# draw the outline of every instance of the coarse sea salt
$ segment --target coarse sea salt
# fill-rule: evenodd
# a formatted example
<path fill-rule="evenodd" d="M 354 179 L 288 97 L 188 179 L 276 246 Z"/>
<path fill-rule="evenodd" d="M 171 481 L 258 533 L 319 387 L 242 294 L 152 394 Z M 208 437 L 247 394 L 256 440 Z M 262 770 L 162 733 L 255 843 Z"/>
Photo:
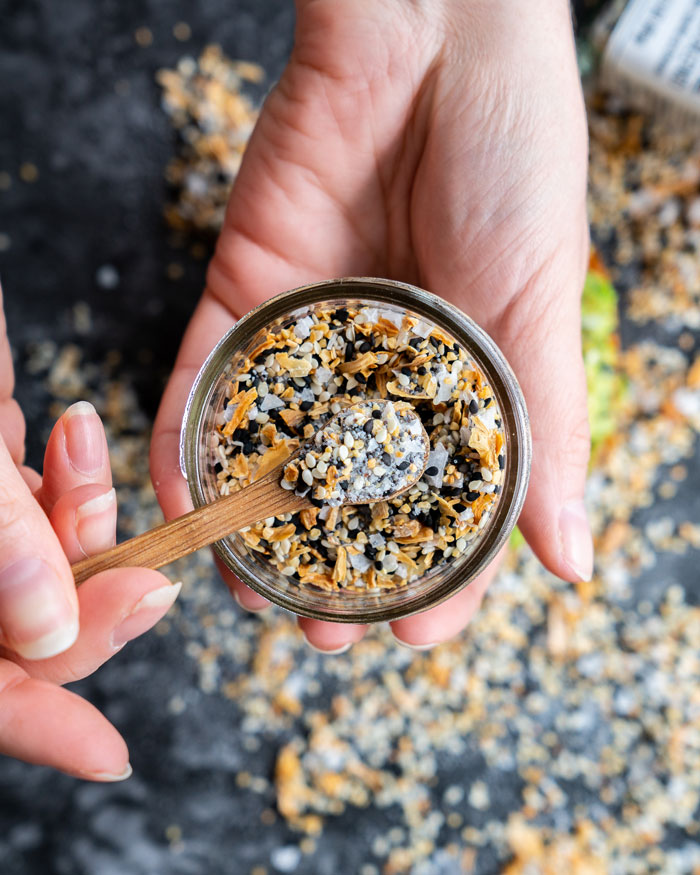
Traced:
<path fill-rule="evenodd" d="M 449 454 L 445 446 L 439 441 L 429 455 L 424 479 L 433 486 L 439 488 L 442 483 L 445 468 Z M 438 469 L 434 475 L 428 475 L 426 472 L 434 467 Z"/>

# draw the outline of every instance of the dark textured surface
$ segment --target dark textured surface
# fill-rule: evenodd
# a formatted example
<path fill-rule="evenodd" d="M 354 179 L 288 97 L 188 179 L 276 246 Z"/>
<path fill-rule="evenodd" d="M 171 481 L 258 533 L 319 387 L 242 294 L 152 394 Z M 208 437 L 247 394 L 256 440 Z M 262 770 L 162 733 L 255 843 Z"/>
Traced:
<path fill-rule="evenodd" d="M 205 264 L 174 248 L 161 217 L 166 194 L 162 171 L 174 148 L 174 136 L 160 105 L 154 73 L 188 53 L 196 56 L 208 42 L 220 42 L 227 56 L 259 61 L 273 80 L 281 70 L 292 42 L 292 0 L 204 0 L 196 4 L 163 0 L 120 2 L 0 0 L 0 171 L 11 175 L 10 189 L 0 191 L 0 233 L 10 239 L 0 261 L 8 321 L 18 368 L 18 397 L 28 417 L 29 462 L 40 467 L 52 393 L 44 377 L 28 370 L 36 342 L 75 343 L 81 348 L 89 399 L 98 401 L 111 380 L 137 390 L 133 408 L 152 418 L 185 323 L 202 286 Z M 7 759 L 0 759 L 0 874 L 16 875 L 246 875 L 257 865 L 284 872 L 270 863 L 272 850 L 288 845 L 296 850 L 300 837 L 274 815 L 274 789 L 252 793 L 238 783 L 241 771 L 270 778 L 287 730 L 262 731 L 257 752 L 247 747 L 239 710 L 229 699 L 203 689 L 196 659 L 186 655 L 187 643 L 198 636 L 198 617 L 189 603 L 190 639 L 180 623 L 164 635 L 151 634 L 127 648 L 89 680 L 74 687 L 112 719 L 129 743 L 135 776 L 123 785 L 91 785 Z M 328 818 L 316 851 L 293 868 L 298 875 L 357 873 L 365 861 L 382 862 L 371 841 L 403 821 L 397 807 L 371 807 Z M 461 806 L 467 822 L 477 825 L 519 809 L 523 782 L 514 769 L 498 771 L 486 765 L 477 737 L 466 737 L 458 754 L 441 751 L 432 799 L 439 800 L 446 785 L 468 786 L 480 777 L 488 782 L 493 803 L 489 813 Z M 670 580 L 684 583 L 689 601 L 697 602 L 697 553 L 665 556 L 635 584 L 634 601 L 648 596 L 655 604 Z M 650 510 L 697 520 L 699 468 L 695 465 L 676 498 Z M 568 807 L 557 813 L 566 832 L 574 804 L 595 807 L 597 791 L 572 781 Z M 304 669 L 321 675 L 323 706 L 350 682 L 307 659 Z M 589 751 L 606 742 L 607 725 L 598 719 L 568 746 Z M 485 846 L 478 856 L 478 875 L 499 873 L 504 853 Z M 460 865 L 436 852 L 424 872 L 434 875 L 459 875 Z M 146 479 L 144 458 L 137 462 L 126 513 L 139 511 L 138 483 Z M 95 281 L 99 268 L 111 264 L 120 278 L 116 288 L 106 290 Z M 231 609 L 223 587 L 212 586 L 210 612 Z M 237 633 L 254 643 L 257 619 L 237 620 Z M 142 49 L 134 39 L 135 29 L 144 25 L 154 34 L 152 44 Z M 19 171 L 25 161 L 37 166 L 39 176 L 34 183 L 21 182 Z M 184 43 L 173 38 L 174 23 L 188 21 L 193 37 Z M 93 328 L 82 330 L 74 306 L 88 304 Z M 444 827 L 436 839 L 439 849 L 460 835 Z M 181 265 L 184 276 L 175 282 L 166 276 L 170 263 Z M 253 660 L 230 664 L 231 676 L 248 671 Z M 118 350 L 122 360 L 102 365 L 109 350 Z M 630 341 L 642 332 L 628 327 L 622 335 Z M 195 571 L 212 578 L 204 558 Z M 172 700 L 187 706 L 173 711 Z"/>

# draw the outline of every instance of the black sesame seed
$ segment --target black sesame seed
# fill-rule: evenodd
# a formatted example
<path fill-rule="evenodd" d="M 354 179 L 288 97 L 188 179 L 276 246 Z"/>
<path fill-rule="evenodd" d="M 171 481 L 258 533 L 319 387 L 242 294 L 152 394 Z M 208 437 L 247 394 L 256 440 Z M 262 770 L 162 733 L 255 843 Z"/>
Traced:
<path fill-rule="evenodd" d="M 309 400 L 303 400 L 299 406 L 300 410 L 305 412 L 309 410 L 314 406 L 314 402 Z"/>
<path fill-rule="evenodd" d="M 438 473 L 438 467 L 433 465 L 425 469 L 425 475 L 430 476 L 436 476 Z"/>
<path fill-rule="evenodd" d="M 382 461 L 385 466 L 390 466 L 392 462 L 392 457 L 389 453 L 385 452 L 383 453 L 382 454 Z"/>
<path fill-rule="evenodd" d="M 417 371 L 417 373 L 421 376 L 426 375 L 427 373 L 427 368 L 424 366 L 420 366 Z"/>
<path fill-rule="evenodd" d="M 319 499 L 312 496 L 310 499 L 309 499 L 313 506 L 320 508 L 323 507 L 324 503 L 322 499 Z"/>
<path fill-rule="evenodd" d="M 335 311 L 333 318 L 337 321 L 341 323 L 347 322 L 349 314 L 347 308 L 340 308 Z"/>
<path fill-rule="evenodd" d="M 364 554 L 370 559 L 374 559 L 378 550 L 369 543 L 367 543 L 364 548 Z"/>
<path fill-rule="evenodd" d="M 475 414 L 479 411 L 479 406 L 477 401 L 473 399 L 473 400 L 470 401 L 469 406 L 469 410 L 471 414 Z"/>
<path fill-rule="evenodd" d="M 456 503 L 453 507 L 454 511 L 458 513 L 462 513 L 467 510 L 467 506 L 461 503 Z"/>
<path fill-rule="evenodd" d="M 405 366 L 401 368 L 401 372 L 403 375 L 410 376 L 412 372 L 410 368 L 406 366 Z"/>
<path fill-rule="evenodd" d="M 417 350 L 419 348 L 422 341 L 422 338 L 412 338 L 409 342 L 410 346 Z"/>
<path fill-rule="evenodd" d="M 381 411 L 377 409 L 374 409 L 371 414 L 373 418 L 378 419 L 382 418 L 381 417 Z"/>
<path fill-rule="evenodd" d="M 374 563 L 374 567 L 378 570 L 382 570 L 382 562 L 379 560 L 375 560 Z"/>
<path fill-rule="evenodd" d="M 374 422 L 370 419 L 364 424 L 363 429 L 365 433 L 370 434 L 371 434 L 374 426 Z"/>
<path fill-rule="evenodd" d="M 496 426 L 499 428 L 502 426 L 502 422 L 501 419 L 498 418 L 494 420 Z"/>
<path fill-rule="evenodd" d="M 499 469 L 504 469 L 505 465 L 505 460 L 502 454 L 498 456 L 498 461 Z"/>
<path fill-rule="evenodd" d="M 363 385 L 367 383 L 367 378 L 363 374 L 358 372 L 354 375 L 357 382 Z"/>
<path fill-rule="evenodd" d="M 488 407 L 492 401 L 493 400 L 492 397 L 488 397 L 484 399 L 484 408 Z"/>
<path fill-rule="evenodd" d="M 481 493 L 474 491 L 469 491 L 471 492 L 467 492 L 466 497 L 467 501 L 472 502 L 476 500 L 480 497 Z"/>
<path fill-rule="evenodd" d="M 408 460 L 404 460 L 397 465 L 397 469 L 401 471 L 406 470 L 409 466 L 410 462 Z"/>
<path fill-rule="evenodd" d="M 496 485 L 494 488 L 494 494 L 499 494 L 501 491 L 501 487 L 500 485 Z"/>
<path fill-rule="evenodd" d="M 369 341 L 365 340 L 360 344 L 359 349 L 360 352 L 363 353 L 369 352 L 371 348 L 371 344 Z"/>

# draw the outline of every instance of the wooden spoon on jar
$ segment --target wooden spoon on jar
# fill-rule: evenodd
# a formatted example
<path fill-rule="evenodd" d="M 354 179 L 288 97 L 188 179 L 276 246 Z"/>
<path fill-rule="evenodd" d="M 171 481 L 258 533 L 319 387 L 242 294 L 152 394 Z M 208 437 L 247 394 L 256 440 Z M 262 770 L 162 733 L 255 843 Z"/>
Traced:
<path fill-rule="evenodd" d="M 98 572 L 117 567 L 136 567 L 159 568 L 264 519 L 327 504 L 335 506 L 367 504 L 390 499 L 406 491 L 422 477 L 427 465 L 430 449 L 429 438 L 412 406 L 405 402 L 366 400 L 344 408 L 290 458 L 258 480 L 231 495 L 216 500 L 122 543 L 104 552 L 76 562 L 72 567 L 76 586 Z"/>

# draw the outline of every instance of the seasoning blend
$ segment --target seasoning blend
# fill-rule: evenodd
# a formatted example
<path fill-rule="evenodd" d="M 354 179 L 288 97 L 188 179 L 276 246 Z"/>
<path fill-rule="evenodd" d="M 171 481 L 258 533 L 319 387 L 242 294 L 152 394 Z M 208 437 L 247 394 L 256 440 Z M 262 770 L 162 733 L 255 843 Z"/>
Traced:
<path fill-rule="evenodd" d="M 487 564 L 511 532 L 523 502 L 529 472 L 530 438 L 524 402 L 514 377 L 493 341 L 460 311 L 424 290 L 387 280 L 347 279 L 315 284 L 273 298 L 240 321 L 218 345 L 202 369 L 190 397 L 182 431 L 181 460 L 195 507 L 241 488 L 294 456 L 284 469 L 284 485 L 312 498 L 313 509 L 269 519 L 220 542 L 216 548 L 223 561 L 244 581 L 267 598 L 301 614 L 335 621 L 364 622 L 392 619 L 435 605 L 467 584 Z M 423 476 L 399 495 L 395 494 L 424 468 Z M 319 432 L 333 416 L 336 433 Z M 426 461 L 423 428 L 431 441 Z M 349 505 L 352 499 L 372 504 Z"/>

